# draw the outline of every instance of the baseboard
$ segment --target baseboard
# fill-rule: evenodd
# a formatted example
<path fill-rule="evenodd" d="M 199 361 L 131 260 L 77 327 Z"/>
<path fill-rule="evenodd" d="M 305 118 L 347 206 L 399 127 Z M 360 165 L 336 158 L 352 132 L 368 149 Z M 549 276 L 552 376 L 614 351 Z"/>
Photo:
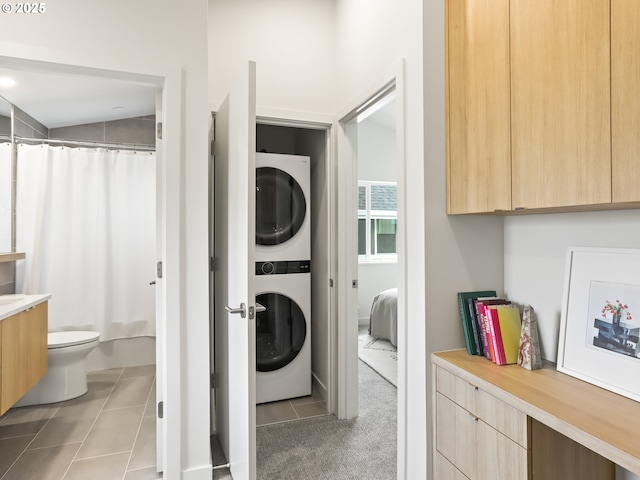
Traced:
<path fill-rule="evenodd" d="M 210 463 L 209 465 L 202 466 L 186 470 L 184 470 L 181 476 L 182 480 L 211 480 L 212 476 L 213 467 Z"/>
<path fill-rule="evenodd" d="M 328 395 L 327 391 L 327 387 L 318 379 L 316 375 L 312 373 L 312 383 L 316 388 L 325 402 L 326 404 Z"/>

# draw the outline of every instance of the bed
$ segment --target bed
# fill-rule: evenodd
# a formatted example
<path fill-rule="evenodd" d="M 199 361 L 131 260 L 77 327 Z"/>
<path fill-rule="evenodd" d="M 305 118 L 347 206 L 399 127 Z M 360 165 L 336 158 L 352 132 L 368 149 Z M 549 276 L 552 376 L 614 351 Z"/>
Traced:
<path fill-rule="evenodd" d="M 392 288 L 378 293 L 374 298 L 370 314 L 369 329 L 369 334 L 373 337 L 387 339 L 395 346 L 397 346 L 397 288 Z"/>

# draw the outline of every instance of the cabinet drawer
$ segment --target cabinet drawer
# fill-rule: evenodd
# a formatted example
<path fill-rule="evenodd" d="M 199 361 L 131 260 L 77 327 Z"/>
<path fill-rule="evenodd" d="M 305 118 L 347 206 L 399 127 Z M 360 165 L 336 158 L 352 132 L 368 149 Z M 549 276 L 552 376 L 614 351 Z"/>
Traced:
<path fill-rule="evenodd" d="M 479 388 L 442 368 L 438 366 L 437 373 L 437 391 L 455 403 L 525 448 L 528 448 L 528 417 L 520 411 Z"/>
<path fill-rule="evenodd" d="M 477 418 L 442 394 L 436 393 L 436 449 L 461 472 L 469 478 L 474 478 L 474 471 L 475 433 Z"/>
<path fill-rule="evenodd" d="M 461 479 L 468 478 L 472 480 L 528 480 L 529 451 L 508 437 L 438 392 L 436 398 L 436 454 L 442 455 L 443 459 L 437 460 L 436 469 L 442 470 L 442 475 L 436 475 L 436 479 Z"/>
<path fill-rule="evenodd" d="M 470 412 L 475 414 L 475 407 L 477 387 L 444 369 L 437 366 L 436 383 L 436 389 L 443 395 Z"/>
<path fill-rule="evenodd" d="M 524 448 L 528 448 L 529 443 L 528 438 L 528 427 L 529 417 L 512 406 L 498 399 L 492 395 L 480 389 L 476 393 L 475 414 L 486 423 L 512 440 Z"/>
<path fill-rule="evenodd" d="M 529 480 L 529 451 L 498 431 L 482 421 L 478 421 L 476 427 L 476 450 L 475 479 L 480 480 Z"/>
<path fill-rule="evenodd" d="M 434 478 L 438 480 L 470 480 L 463 474 L 441 454 L 438 452 L 436 452 L 434 462 Z"/>

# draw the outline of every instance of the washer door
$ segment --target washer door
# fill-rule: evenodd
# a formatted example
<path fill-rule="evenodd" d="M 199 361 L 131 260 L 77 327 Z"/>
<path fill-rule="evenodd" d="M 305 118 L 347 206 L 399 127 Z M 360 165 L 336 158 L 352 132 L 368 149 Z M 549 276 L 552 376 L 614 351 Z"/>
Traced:
<path fill-rule="evenodd" d="M 266 307 L 266 311 L 258 313 L 256 317 L 256 371 L 261 372 L 267 372 L 280 369 L 292 362 L 303 347 L 306 335 L 306 322 L 303 312 L 295 301 L 284 295 L 276 293 L 263 293 L 256 296 L 256 302 Z"/>
<path fill-rule="evenodd" d="M 293 237 L 301 227 L 304 221 L 306 213 L 306 203 L 302 189 L 296 180 L 290 175 L 282 170 L 271 167 L 261 167 L 256 169 L 256 244 L 269 246 L 282 244 Z"/>

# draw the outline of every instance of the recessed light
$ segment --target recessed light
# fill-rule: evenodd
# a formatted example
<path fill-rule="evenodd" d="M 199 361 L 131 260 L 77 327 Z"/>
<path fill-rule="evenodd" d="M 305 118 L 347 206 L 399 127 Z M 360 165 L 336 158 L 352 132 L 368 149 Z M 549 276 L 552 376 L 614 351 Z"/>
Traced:
<path fill-rule="evenodd" d="M 13 79 L 6 77 L 2 77 L 4 78 L 0 78 L 0 87 L 11 87 L 15 85 L 16 83 L 17 82 Z"/>
<path fill-rule="evenodd" d="M 111 108 L 113 109 L 111 110 L 117 110 L 124 109 L 124 107 L 120 106 L 115 106 Z"/>

